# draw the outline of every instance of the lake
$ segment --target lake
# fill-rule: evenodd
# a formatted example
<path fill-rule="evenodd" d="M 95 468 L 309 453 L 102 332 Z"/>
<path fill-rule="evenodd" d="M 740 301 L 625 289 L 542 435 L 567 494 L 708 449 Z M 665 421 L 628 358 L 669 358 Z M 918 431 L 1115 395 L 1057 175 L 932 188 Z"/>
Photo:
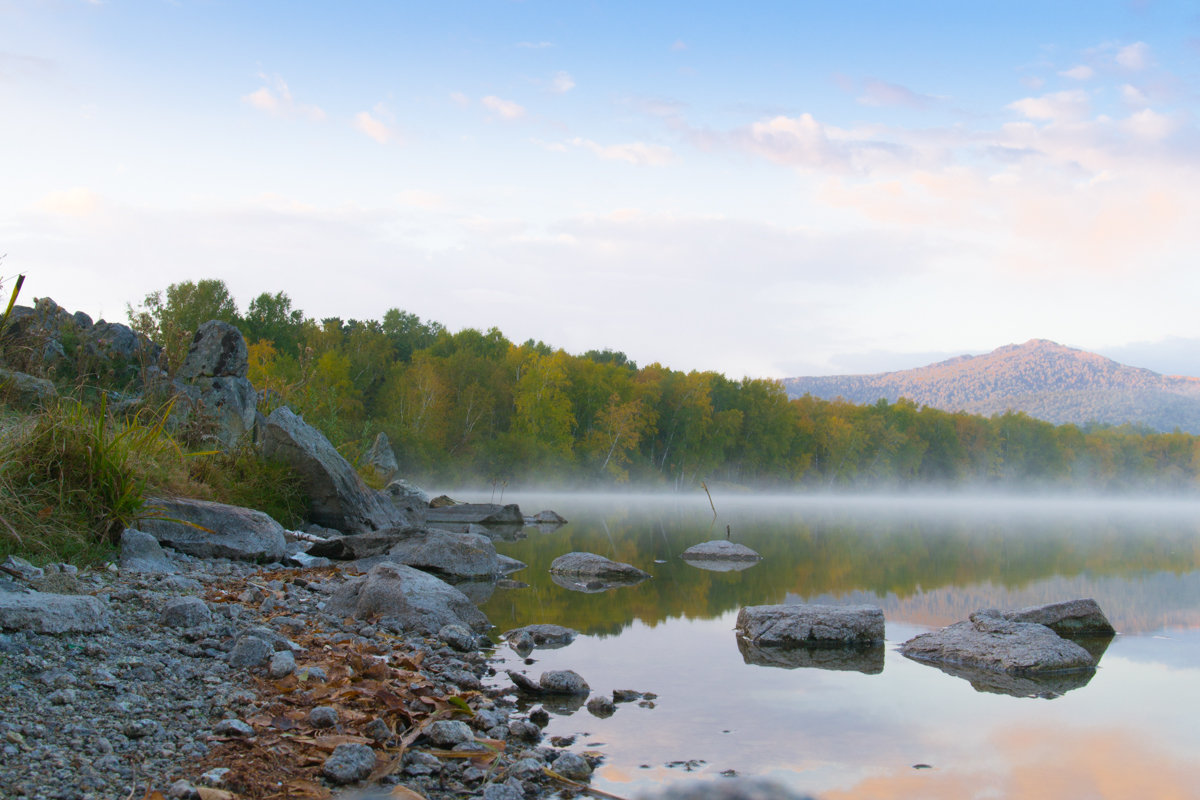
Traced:
<path fill-rule="evenodd" d="M 497 549 L 530 565 L 511 577 L 528 586 L 498 589 L 481 606 L 499 631 L 537 622 L 567 625 L 584 634 L 566 648 L 535 650 L 528 666 L 507 646 L 498 647 L 499 668 L 524 669 L 535 678 L 545 669 L 575 669 L 598 694 L 629 688 L 658 695 L 651 704 L 624 703 L 606 720 L 581 709 L 554 708 L 546 736 L 577 736 L 573 749 L 604 754 L 591 786 L 628 798 L 665 782 L 683 779 L 726 780 L 721 773 L 770 777 L 826 800 L 857 798 L 1200 798 L 1200 501 L 1086 498 L 753 497 L 713 491 L 716 518 L 704 492 L 665 496 L 512 494 L 504 502 L 517 502 L 526 514 L 552 508 L 570 521 L 556 530 L 527 527 L 516 540 L 497 540 Z M 1014 608 L 1082 597 L 1096 598 L 1118 631 L 1093 674 L 1074 679 L 1009 684 L 950 673 L 900 656 L 897 645 L 920 633 L 965 619 L 980 607 Z M 743 656 L 732 629 L 741 606 L 794 602 L 878 604 L 886 615 L 886 647 L 828 663 Z M 640 567 L 654 576 L 640 585 L 596 593 L 573 592 L 552 582 L 547 567 L 556 556 L 572 551 L 593 552 Z M 679 556 L 691 544 L 728 537 L 759 552 L 764 560 L 743 570 L 719 572 L 688 565 Z M 459 493 L 464 500 L 489 501 L 486 493 Z"/>

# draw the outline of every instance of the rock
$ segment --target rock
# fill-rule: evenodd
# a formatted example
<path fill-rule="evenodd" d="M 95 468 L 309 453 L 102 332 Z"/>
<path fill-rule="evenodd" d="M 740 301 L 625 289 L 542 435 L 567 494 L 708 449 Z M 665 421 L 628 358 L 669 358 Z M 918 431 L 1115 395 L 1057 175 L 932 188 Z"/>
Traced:
<path fill-rule="evenodd" d="M 474 743 L 474 734 L 468 724 L 462 721 L 440 720 L 431 724 L 426 730 L 426 735 L 435 746 L 446 749 L 450 749 L 465 743 Z"/>
<path fill-rule="evenodd" d="M 501 525 L 508 524 L 524 525 L 524 517 L 516 504 L 503 505 L 491 503 L 460 503 L 458 504 L 430 508 L 426 518 L 429 524 L 446 523 L 471 523 L 485 525 L 497 524 Z"/>
<path fill-rule="evenodd" d="M 585 696 L 590 693 L 590 688 L 584 679 L 577 673 L 571 670 L 559 670 L 543 672 L 536 683 L 526 675 L 509 669 L 507 673 L 520 690 L 535 694 Z"/>
<path fill-rule="evenodd" d="M 339 719 L 339 715 L 336 708 L 329 706 L 316 706 L 310 710 L 308 719 L 310 724 L 315 728 L 330 728 L 336 726 Z"/>
<path fill-rule="evenodd" d="M 444 508 L 449 506 L 460 505 L 460 502 L 453 499 L 446 495 L 441 495 L 432 499 L 431 499 L 429 504 L 431 508 Z"/>
<path fill-rule="evenodd" d="M 433 529 L 415 532 L 397 542 L 388 550 L 387 560 L 400 563 L 441 576 L 456 578 L 490 578 L 498 576 L 501 572 L 496 548 L 487 537 L 468 533 L 455 533 Z"/>
<path fill-rule="evenodd" d="M 273 646 L 267 641 L 257 636 L 249 635 L 241 636 L 229 654 L 229 666 L 236 668 L 245 668 L 256 667 L 268 662 L 274 651 Z"/>
<path fill-rule="evenodd" d="M 144 337 L 135 333 L 126 325 L 101 320 L 80 332 L 80 339 L 86 355 L 118 363 L 114 366 L 137 367 L 138 363 L 157 364 L 162 348 Z"/>
<path fill-rule="evenodd" d="M 542 510 L 536 514 L 525 519 L 527 524 L 542 525 L 553 525 L 558 526 L 566 524 L 567 520 L 552 510 Z"/>
<path fill-rule="evenodd" d="M 279 561 L 287 554 L 283 527 L 268 515 L 260 511 L 208 501 L 180 498 L 150 498 L 146 508 L 156 515 L 139 520 L 139 528 L 164 544 L 178 551 L 202 558 L 218 558 L 269 563 Z"/>
<path fill-rule="evenodd" d="M 457 652 L 470 652 L 476 650 L 476 635 L 468 629 L 461 625 L 454 624 L 443 626 L 438 632 L 438 638 Z"/>
<path fill-rule="evenodd" d="M 217 320 L 211 320 L 201 324 L 196 330 L 187 354 L 176 374 L 177 379 L 188 381 L 198 378 L 226 377 L 245 378 L 248 370 L 248 352 L 244 338 L 239 330 L 229 323 Z"/>
<path fill-rule="evenodd" d="M 981 693 L 1000 694 L 1023 698 L 1055 699 L 1070 691 L 1086 686 L 1096 674 L 1095 670 L 1025 674 L 1014 674 L 958 664 L 944 663 L 932 663 L 936 668 L 949 675 L 968 681 L 974 690 Z"/>
<path fill-rule="evenodd" d="M 202 441 L 210 440 L 225 449 L 231 449 L 254 435 L 258 422 L 258 393 L 246 377 L 197 377 L 188 382 L 176 379 L 171 385 L 175 395 L 170 422 L 173 430 L 178 431 L 186 424 L 192 426 L 192 435 Z"/>
<path fill-rule="evenodd" d="M 715 540 L 694 545 L 683 552 L 681 557 L 686 561 L 748 561 L 755 562 L 762 559 L 759 554 L 747 546 L 727 540 Z"/>
<path fill-rule="evenodd" d="M 574 752 L 566 751 L 559 754 L 551 764 L 550 768 L 556 773 L 571 780 L 580 781 L 586 781 L 591 777 L 592 769 L 584 757 Z"/>
<path fill-rule="evenodd" d="M 629 580 L 639 581 L 652 577 L 647 573 L 631 565 L 614 561 L 595 554 L 579 552 L 571 552 L 558 557 L 552 561 L 549 571 L 553 574 L 575 578 L 606 580 Z"/>
<path fill-rule="evenodd" d="M 334 783 L 343 785 L 360 781 L 366 779 L 375 768 L 376 758 L 375 752 L 367 745 L 353 743 L 339 744 L 322 766 L 322 774 Z"/>
<path fill-rule="evenodd" d="M 587 701 L 586 708 L 592 715 L 602 719 L 610 717 L 615 713 L 616 709 L 615 703 L 611 698 L 601 695 L 597 695 L 592 697 Z"/>
<path fill-rule="evenodd" d="M 397 528 L 334 537 L 312 544 L 306 551 L 308 555 L 339 560 L 351 560 L 368 558 L 386 553 L 398 543 L 424 530 L 420 528 Z"/>
<path fill-rule="evenodd" d="M 15 408 L 28 411 L 50 404 L 59 396 L 53 384 L 48 380 L 24 373 L 0 368 L 0 398 Z"/>
<path fill-rule="evenodd" d="M 1081 646 L 1063 638 L 1044 625 L 1005 619 L 999 612 L 989 610 L 973 613 L 969 621 L 957 623 L 937 631 L 916 636 L 903 644 L 900 650 L 902 654 L 915 660 L 963 665 L 976 668 L 1021 675 L 1058 671 L 1089 670 L 1096 666 L 1093 657 Z"/>
<path fill-rule="evenodd" d="M 328 600 L 326 610 L 335 615 L 350 615 L 362 620 L 377 615 L 403 630 L 416 630 L 433 634 L 446 625 L 459 624 L 477 632 L 485 631 L 490 625 L 486 617 L 458 590 L 436 577 L 407 566 L 396 564 L 380 564 L 371 568 L 365 577 L 349 581 L 338 589 Z"/>
<path fill-rule="evenodd" d="M 758 647 L 833 646 L 855 644 L 883 643 L 885 622 L 882 610 L 877 607 L 862 605 L 839 606 L 810 604 L 789 604 L 745 607 L 739 611 L 736 625 L 737 635 Z"/>
<path fill-rule="evenodd" d="M 276 651 L 272 656 L 268 668 L 268 675 L 273 679 L 280 679 L 293 673 L 296 669 L 296 663 L 294 655 L 290 650 Z"/>
<path fill-rule="evenodd" d="M 527 564 L 511 557 L 497 553 L 497 562 L 498 574 L 502 576 L 509 575 L 526 568 Z"/>
<path fill-rule="evenodd" d="M 244 721 L 236 719 L 224 719 L 217 723 L 213 730 L 217 735 L 224 736 L 250 737 L 254 735 L 254 731 L 252 727 Z"/>
<path fill-rule="evenodd" d="M 403 504 L 413 503 L 429 507 L 430 503 L 430 497 L 425 491 L 403 479 L 393 479 L 386 486 L 383 492 L 391 498 L 394 503 Z"/>
<path fill-rule="evenodd" d="M 33 582 L 41 579 L 45 576 L 45 571 L 23 558 L 13 555 L 9 555 L 5 560 L 2 565 L 7 570 L 12 573 L 16 573 L 19 577 L 27 582 Z"/>
<path fill-rule="evenodd" d="M 160 613 L 160 621 L 164 626 L 178 628 L 190 628 L 207 624 L 212 621 L 212 614 L 207 604 L 202 598 L 193 596 L 186 596 L 173 598 L 167 601 Z"/>
<path fill-rule="evenodd" d="M 268 416 L 262 440 L 262 453 L 265 458 L 281 461 L 289 465 L 299 474 L 304 489 L 310 499 L 310 514 L 314 523 L 347 533 L 358 533 L 394 528 L 421 527 L 424 521 L 396 507 L 386 496 L 367 487 L 351 466 L 322 434 L 286 407 L 279 407 Z"/>
<path fill-rule="evenodd" d="M 513 644 L 515 640 L 528 639 L 532 646 L 553 649 L 561 648 L 571 643 L 578 635 L 577 631 L 563 626 L 548 624 L 534 624 L 511 630 L 504 633 L 501 637 Z"/>
<path fill-rule="evenodd" d="M 120 542 L 120 554 L 119 559 L 120 569 L 124 571 L 158 574 L 176 574 L 180 569 L 169 559 L 154 536 L 134 528 L 127 528 L 122 534 Z"/>
<path fill-rule="evenodd" d="M 362 461 L 363 465 L 373 470 L 380 479 L 385 482 L 390 481 L 399 468 L 395 455 L 386 433 L 381 431 L 377 435 L 371 447 L 363 457 Z"/>
<path fill-rule="evenodd" d="M 752 780 L 734 779 L 717 782 L 710 780 L 699 780 L 675 783 L 665 788 L 649 794 L 640 795 L 638 800 L 813 800 L 810 797 L 796 793 L 781 785 L 763 780 Z"/>
<path fill-rule="evenodd" d="M 867 674 L 880 674 L 884 669 L 885 649 L 882 643 L 872 643 L 861 645 L 837 646 L 759 647 L 739 636 L 736 642 L 746 664 L 785 669 L 811 668 L 835 671 L 855 671 Z"/>
<path fill-rule="evenodd" d="M 1048 605 L 1028 607 L 1019 610 L 1003 612 L 1004 618 L 1018 622 L 1027 622 L 1045 625 L 1061 636 L 1071 637 L 1078 636 L 1115 636 L 1115 630 L 1094 599 L 1078 599 Z"/>
<path fill-rule="evenodd" d="M 0 592 L 0 630 L 20 630 L 46 634 L 77 633 L 93 633 L 109 630 L 107 603 L 99 598 L 88 595 L 67 595 L 39 592 Z"/>

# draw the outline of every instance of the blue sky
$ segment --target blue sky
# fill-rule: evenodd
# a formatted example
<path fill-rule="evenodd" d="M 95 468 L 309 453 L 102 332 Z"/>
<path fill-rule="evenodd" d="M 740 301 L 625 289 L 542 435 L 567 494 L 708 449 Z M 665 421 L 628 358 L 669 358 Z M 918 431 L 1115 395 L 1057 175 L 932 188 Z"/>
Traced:
<path fill-rule="evenodd" d="M 455 328 L 497 326 L 513 340 L 536 338 L 574 352 L 611 346 L 644 363 L 772 377 L 897 369 L 1033 338 L 1048 338 L 1165 372 L 1200 374 L 1200 273 L 1193 266 L 1200 241 L 1197 109 L 1200 86 L 1200 12 L 1186 3 L 541 3 L 305 3 L 0 1 L 0 254 L 0 274 L 27 273 L 26 296 L 49 296 L 70 309 L 118 320 L 147 293 L 184 279 L 223 278 L 243 307 L 258 293 L 284 291 L 310 316 L 376 319 L 395 306 Z"/>

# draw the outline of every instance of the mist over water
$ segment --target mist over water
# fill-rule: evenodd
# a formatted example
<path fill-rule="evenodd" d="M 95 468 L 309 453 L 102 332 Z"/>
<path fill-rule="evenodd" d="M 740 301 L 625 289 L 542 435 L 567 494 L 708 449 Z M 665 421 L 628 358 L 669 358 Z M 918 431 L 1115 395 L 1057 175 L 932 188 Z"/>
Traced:
<path fill-rule="evenodd" d="M 506 665 L 538 676 L 543 669 L 575 668 L 599 694 L 623 687 L 658 693 L 654 709 L 622 704 L 610 719 L 593 718 L 586 710 L 553 715 L 548 734 L 579 736 L 576 748 L 602 751 L 607 758 L 592 785 L 628 797 L 662 781 L 698 777 L 721 781 L 721 770 L 773 776 L 822 797 L 913 797 L 1100 796 L 1088 793 L 1026 794 L 1016 788 L 1030 781 L 1061 787 L 1064 773 L 1081 785 L 1106 786 L 1104 797 L 1193 796 L 1200 775 L 1191 758 L 1200 750 L 1200 733 L 1185 709 L 1200 692 L 1200 502 L 1180 498 L 957 495 L 749 495 L 712 489 L 712 507 L 703 490 L 672 495 L 507 492 L 503 501 L 518 503 L 526 514 L 552 508 L 570 521 L 558 530 L 532 528 L 496 542 L 498 550 L 529 565 L 511 577 L 528 586 L 495 590 L 481 606 L 500 631 L 531 623 L 561 623 L 586 634 L 562 650 L 536 650 L 529 666 L 502 644 Z M 1063 683 L 994 686 L 905 659 L 895 647 L 915 634 L 961 620 L 980 607 L 1011 608 L 1094 596 L 1119 631 L 1091 676 Z M 774 662 L 740 652 L 732 628 L 742 606 L 788 602 L 869 603 L 885 609 L 888 645 L 857 663 Z M 569 591 L 548 579 L 549 562 L 568 551 L 593 552 L 640 567 L 655 576 L 641 584 L 593 594 Z M 691 544 L 727 537 L 760 552 L 763 561 L 743 570 L 720 572 L 689 565 L 678 556 Z M 1094 748 L 1115 748 L 1156 760 L 1155 776 L 1114 785 L 1111 762 L 1093 756 Z M 1048 761 L 1030 744 L 1057 742 L 1066 763 Z M 450 492 L 459 500 L 489 501 L 488 492 Z M 691 773 L 668 763 L 702 759 Z"/>

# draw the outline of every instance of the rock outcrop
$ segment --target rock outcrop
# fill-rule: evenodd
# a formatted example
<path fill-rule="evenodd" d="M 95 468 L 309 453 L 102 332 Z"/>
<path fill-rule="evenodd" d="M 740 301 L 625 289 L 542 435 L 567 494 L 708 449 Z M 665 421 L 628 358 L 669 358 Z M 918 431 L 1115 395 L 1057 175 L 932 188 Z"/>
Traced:
<path fill-rule="evenodd" d="M 208 501 L 183 498 L 149 498 L 146 510 L 153 514 L 138 521 L 138 529 L 151 535 L 161 544 L 199 558 L 224 558 L 256 562 L 278 562 L 286 555 L 286 541 L 283 527 L 268 515 L 260 511 Z"/>
<path fill-rule="evenodd" d="M 258 394 L 247 378 L 247 348 L 241 332 L 231 324 L 217 320 L 211 320 L 200 325 L 172 384 L 177 399 L 172 414 L 172 424 L 177 428 L 187 423 L 200 433 L 200 438 L 210 439 L 223 449 L 230 449 L 254 434 L 257 418 Z"/>
<path fill-rule="evenodd" d="M 1019 675 L 1093 669 L 1096 663 L 1090 653 L 1080 645 L 1063 638 L 1044 625 L 1007 619 L 997 610 L 984 610 L 972 614 L 969 621 L 957 623 L 940 630 L 917 636 L 901 645 L 901 653 L 910 658 L 933 663 L 944 663 Z"/>
<path fill-rule="evenodd" d="M 395 453 L 386 434 L 381 431 L 376 437 L 371 447 L 363 457 L 362 461 L 363 465 L 373 470 L 375 474 L 382 482 L 386 483 L 394 477 L 399 468 Z"/>
<path fill-rule="evenodd" d="M 1004 618 L 1018 622 L 1030 622 L 1045 625 L 1061 636 L 1072 637 L 1080 636 L 1097 637 L 1112 637 L 1116 631 L 1094 599 L 1078 599 L 1063 602 L 1003 612 Z"/>

